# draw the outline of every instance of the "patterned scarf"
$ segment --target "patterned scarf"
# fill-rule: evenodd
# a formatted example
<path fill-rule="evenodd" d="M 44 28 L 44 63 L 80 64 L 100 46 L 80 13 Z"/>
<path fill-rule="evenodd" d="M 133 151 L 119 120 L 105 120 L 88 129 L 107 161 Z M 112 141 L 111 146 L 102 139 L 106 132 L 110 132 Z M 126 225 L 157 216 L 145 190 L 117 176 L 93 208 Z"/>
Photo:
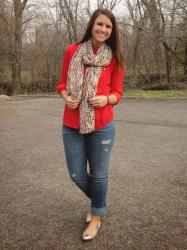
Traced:
<path fill-rule="evenodd" d="M 79 45 L 77 52 L 73 56 L 69 66 L 68 72 L 67 83 L 67 93 L 72 96 L 81 100 L 79 105 L 80 117 L 80 134 L 87 134 L 95 130 L 95 114 L 94 107 L 90 104 L 89 104 L 88 100 L 96 96 L 97 87 L 102 68 L 103 67 L 110 63 L 112 56 L 112 52 L 109 46 L 104 43 L 98 50 L 96 56 L 93 52 L 91 39 Z M 88 66 L 84 77 L 84 65 Z"/>

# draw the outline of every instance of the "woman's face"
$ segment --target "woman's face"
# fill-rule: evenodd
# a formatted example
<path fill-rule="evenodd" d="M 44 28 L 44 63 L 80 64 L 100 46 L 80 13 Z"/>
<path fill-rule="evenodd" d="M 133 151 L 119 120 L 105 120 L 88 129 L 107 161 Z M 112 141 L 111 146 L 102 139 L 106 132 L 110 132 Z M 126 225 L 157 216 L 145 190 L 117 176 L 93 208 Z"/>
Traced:
<path fill-rule="evenodd" d="M 110 19 L 106 16 L 104 14 L 100 14 L 96 19 L 92 28 L 92 42 L 93 46 L 98 47 L 102 45 L 106 40 L 108 40 L 112 32 L 112 23 Z"/>

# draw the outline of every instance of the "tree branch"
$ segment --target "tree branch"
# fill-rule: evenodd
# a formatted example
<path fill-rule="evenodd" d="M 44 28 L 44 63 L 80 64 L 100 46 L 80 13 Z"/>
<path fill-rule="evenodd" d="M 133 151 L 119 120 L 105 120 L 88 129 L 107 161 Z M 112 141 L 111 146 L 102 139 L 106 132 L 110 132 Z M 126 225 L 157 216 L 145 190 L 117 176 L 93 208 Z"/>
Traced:
<path fill-rule="evenodd" d="M 28 22 L 36 18 L 34 17 L 32 17 L 25 20 L 25 21 L 20 24 L 23 25 Z"/>

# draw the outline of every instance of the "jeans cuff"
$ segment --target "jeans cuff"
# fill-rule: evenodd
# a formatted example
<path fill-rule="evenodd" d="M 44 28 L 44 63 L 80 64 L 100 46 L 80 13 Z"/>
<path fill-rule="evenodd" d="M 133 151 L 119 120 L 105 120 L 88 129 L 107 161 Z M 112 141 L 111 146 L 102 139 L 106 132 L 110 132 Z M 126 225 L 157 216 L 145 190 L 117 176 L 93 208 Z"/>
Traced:
<path fill-rule="evenodd" d="M 105 214 L 106 208 L 106 207 L 99 208 L 91 207 L 91 213 L 92 215 L 96 215 L 101 216 Z"/>

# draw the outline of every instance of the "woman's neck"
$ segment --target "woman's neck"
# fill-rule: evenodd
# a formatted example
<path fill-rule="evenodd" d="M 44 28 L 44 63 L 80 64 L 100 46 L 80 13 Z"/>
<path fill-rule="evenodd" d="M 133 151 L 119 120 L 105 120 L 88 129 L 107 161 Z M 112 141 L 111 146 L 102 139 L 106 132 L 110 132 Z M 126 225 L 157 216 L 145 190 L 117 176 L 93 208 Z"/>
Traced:
<path fill-rule="evenodd" d="M 104 44 L 102 43 L 97 42 L 92 39 L 92 47 L 96 49 L 98 49 Z"/>

